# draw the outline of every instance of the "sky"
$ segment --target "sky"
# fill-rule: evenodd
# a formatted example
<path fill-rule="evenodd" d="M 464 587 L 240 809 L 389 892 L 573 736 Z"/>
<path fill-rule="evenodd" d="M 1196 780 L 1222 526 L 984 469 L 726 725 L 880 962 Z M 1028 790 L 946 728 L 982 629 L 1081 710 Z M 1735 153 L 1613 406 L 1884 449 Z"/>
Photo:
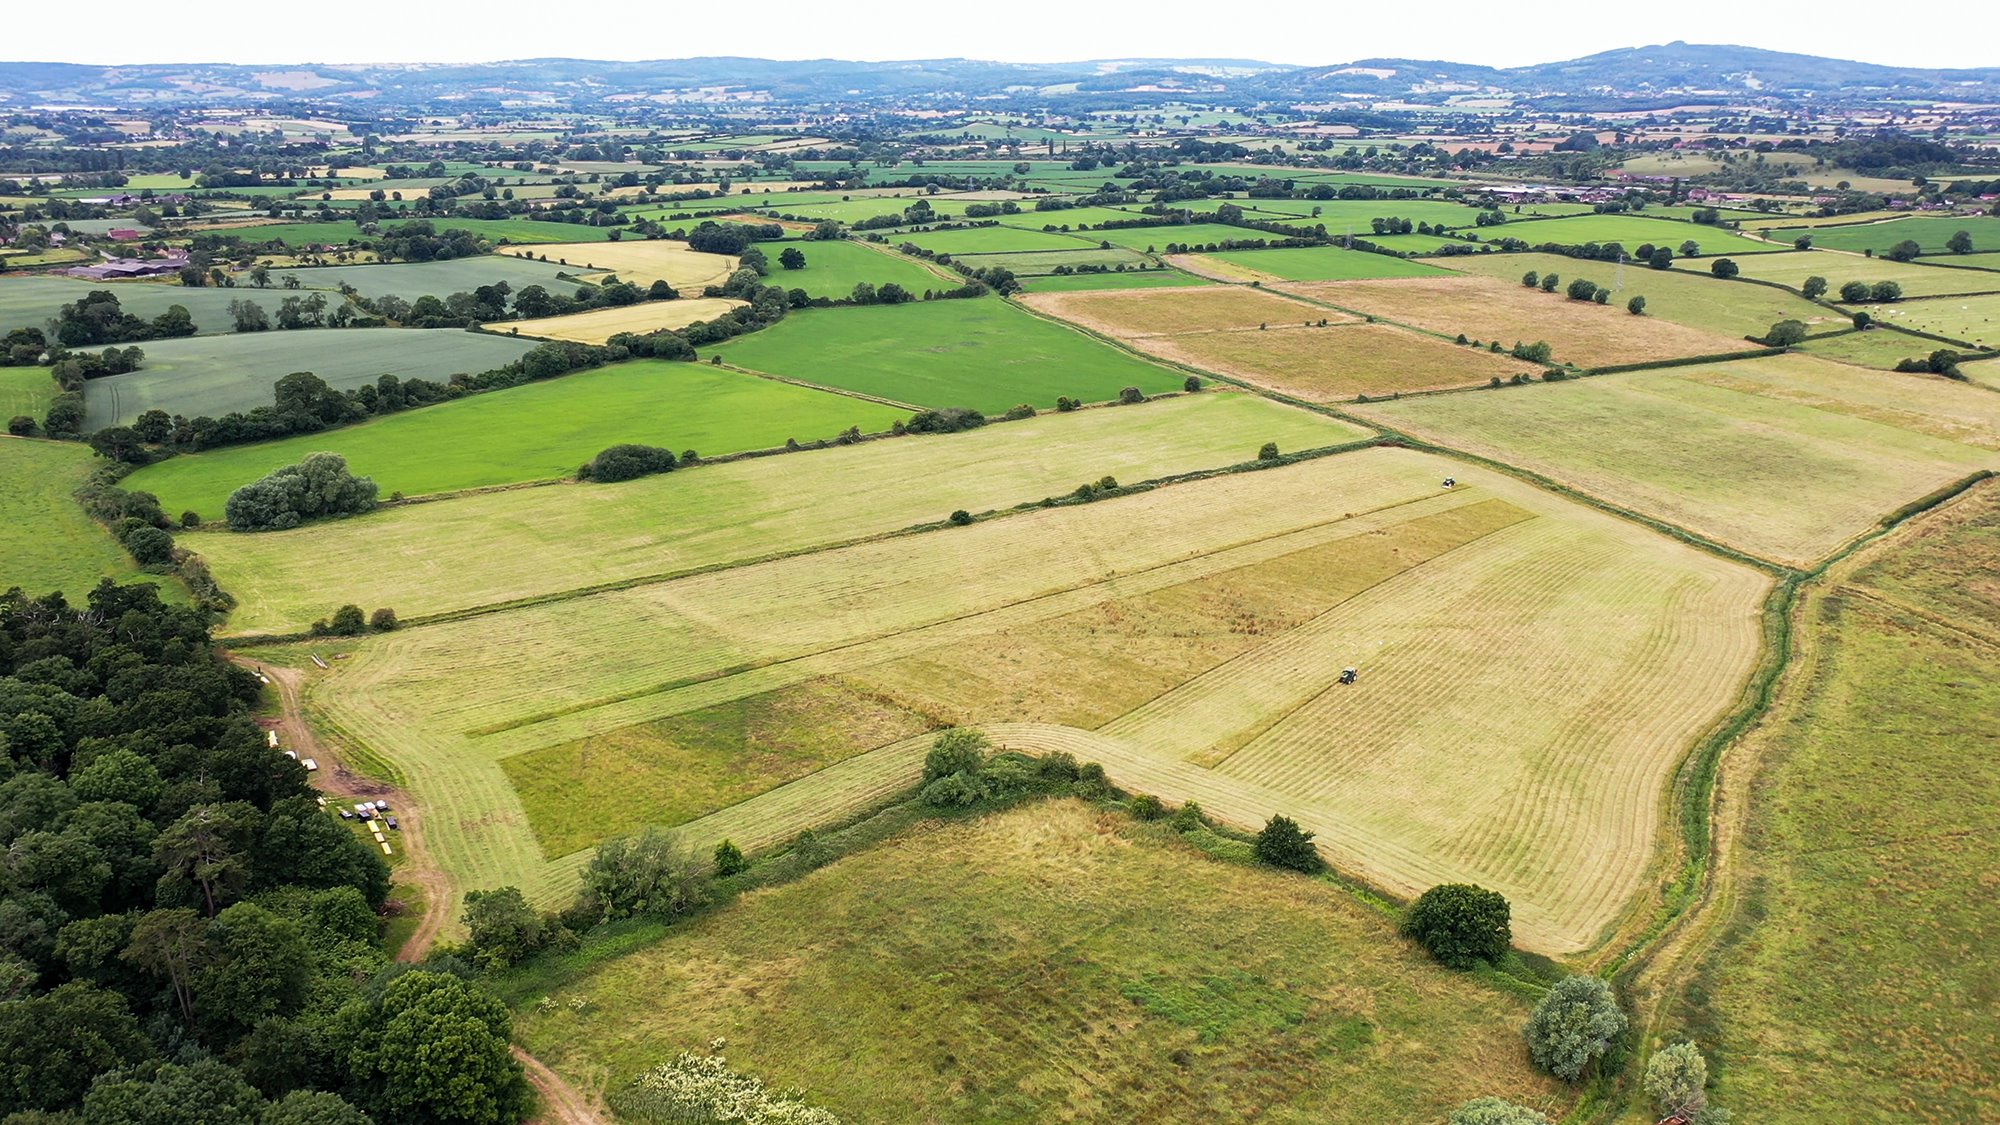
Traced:
<path fill-rule="evenodd" d="M 732 3 L 563 5 L 541 0 L 436 0 L 346 8 L 289 4 L 201 9 L 142 0 L 94 0 L 86 28 L 67 4 L 12 4 L 0 56 L 11 60 L 104 63 L 169 62 L 468 62 L 556 56 L 629 60 L 714 55 L 875 60 L 952 57 L 1028 62 L 1137 57 L 1228 57 L 1308 66 L 1377 57 L 1440 59 L 1505 67 L 1555 61 L 1610 49 L 1671 41 L 1728 43 L 1906 66 L 1945 67 L 2000 66 L 2000 39 L 1991 34 L 1941 34 L 1938 20 L 1892 18 L 1879 3 L 1822 0 L 1810 6 L 1754 4 L 1719 10 L 1646 5 L 1428 0 L 1423 4 L 1339 4 L 1321 0 L 1266 0 L 1237 9 L 1173 0 L 1136 4 L 910 6 L 870 3 L 841 7 L 824 0 L 738 0 Z M 1998 29 L 1974 2 L 1938 17 Z"/>

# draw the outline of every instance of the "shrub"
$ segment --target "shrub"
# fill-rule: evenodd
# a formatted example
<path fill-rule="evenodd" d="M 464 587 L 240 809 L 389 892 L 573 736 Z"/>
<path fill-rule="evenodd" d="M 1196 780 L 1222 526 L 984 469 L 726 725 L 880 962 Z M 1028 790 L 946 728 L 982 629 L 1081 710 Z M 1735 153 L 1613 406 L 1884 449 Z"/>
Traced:
<path fill-rule="evenodd" d="M 1533 288 L 1537 286 L 1540 280 L 1537 272 L 1532 270 L 1525 273 L 1521 279 L 1521 283 L 1524 287 Z"/>
<path fill-rule="evenodd" d="M 984 734 L 974 729 L 953 727 L 939 733 L 926 757 L 923 778 L 926 783 L 957 773 L 978 773 L 984 763 L 990 743 Z"/>
<path fill-rule="evenodd" d="M 1002 416 L 1006 420 L 1020 420 L 1037 416 L 1037 410 L 1030 404 L 1022 403 L 1011 408 Z"/>
<path fill-rule="evenodd" d="M 578 470 L 578 480 L 606 483 L 619 482 L 671 471 L 677 467 L 677 458 L 671 450 L 639 444 L 623 443 L 606 448 Z"/>
<path fill-rule="evenodd" d="M 1595 303 L 1601 305 L 1607 305 L 1612 291 L 1602 288 L 1598 288 L 1593 297 Z"/>
<path fill-rule="evenodd" d="M 1189 832 L 1206 826 L 1205 817 L 1200 805 L 1195 800 L 1188 800 L 1175 810 L 1171 819 L 1172 826 L 1179 832 Z"/>
<path fill-rule="evenodd" d="M 666 1122 L 753 1122 L 774 1125 L 840 1125 L 840 1120 L 830 1112 L 806 1104 L 797 1092 L 769 1090 L 760 1079 L 733 1071 L 720 1053 L 725 1041 L 718 1039 L 710 1044 L 711 1055 L 682 1052 L 674 1060 L 646 1072 L 625 1089 L 610 1096 L 611 1106 L 621 1114 L 636 1120 Z"/>
<path fill-rule="evenodd" d="M 287 529 L 313 519 L 366 512 L 374 509 L 378 488 L 371 478 L 352 476 L 342 456 L 323 452 L 308 455 L 302 462 L 278 469 L 257 481 L 234 490 L 225 504 L 225 514 L 231 530 L 247 532 Z"/>
<path fill-rule="evenodd" d="M 718 876 L 727 877 L 740 873 L 748 868 L 749 863 L 741 849 L 730 840 L 726 838 L 713 849 L 712 858 L 715 872 Z"/>
<path fill-rule="evenodd" d="M 1870 287 L 1868 283 L 1859 281 L 1851 281 L 1842 286 L 1840 292 L 1840 301 L 1847 303 L 1856 303 L 1868 300 L 1870 293 Z"/>
<path fill-rule="evenodd" d="M 1504 895 L 1470 884 L 1444 884 L 1430 888 L 1413 903 L 1402 922 L 1402 932 L 1425 947 L 1440 962 L 1454 969 L 1469 969 L 1481 960 L 1497 961 L 1506 953 L 1511 940 L 1510 909 Z"/>
<path fill-rule="evenodd" d="M 1253 853 L 1258 860 L 1271 865 L 1311 874 L 1324 870 L 1325 862 L 1311 842 L 1314 833 L 1302 829 L 1295 821 L 1281 815 L 1274 815 L 1256 838 Z"/>
<path fill-rule="evenodd" d="M 956 526 L 965 526 L 973 522 L 972 516 L 964 509 L 953 510 L 949 517 L 949 522 Z"/>
<path fill-rule="evenodd" d="M 38 424 L 32 416 L 24 415 L 17 415 L 10 419 L 8 426 L 9 433 L 18 437 L 27 437 L 34 436 L 38 429 Z"/>
<path fill-rule="evenodd" d="M 1540 290 L 1545 293 L 1553 293 L 1560 283 L 1560 276 L 1554 273 L 1543 275 L 1539 285 Z"/>
<path fill-rule="evenodd" d="M 1446 1125 L 1550 1125 L 1550 1119 L 1538 1111 L 1490 1095 L 1466 1103 L 1453 1111 Z"/>
<path fill-rule="evenodd" d="M 707 900 L 709 892 L 707 866 L 697 858 L 678 835 L 650 827 L 635 836 L 613 838 L 599 846 L 584 871 L 574 914 L 597 921 L 649 916 L 670 917 L 690 912 Z"/>
<path fill-rule="evenodd" d="M 1161 801 L 1155 796 L 1142 794 L 1132 798 L 1128 804 L 1128 810 L 1137 820 L 1150 821 L 1161 819 L 1167 815 L 1167 810 Z"/>
<path fill-rule="evenodd" d="M 388 607 L 382 607 L 377 609 L 370 615 L 369 626 L 372 631 L 379 632 L 395 631 L 399 623 L 395 611 Z"/>
<path fill-rule="evenodd" d="M 1885 257 L 1893 261 L 1906 262 L 1918 257 L 1922 252 L 1920 244 L 1913 240 L 1906 239 L 1895 244 L 1885 253 Z"/>
<path fill-rule="evenodd" d="M 356 636 L 366 632 L 366 622 L 362 610 L 356 605 L 349 604 L 341 606 L 334 614 L 328 632 L 341 636 Z"/>
<path fill-rule="evenodd" d="M 1275 442 L 1265 442 L 1258 451 L 1258 460 L 1267 462 L 1278 460 L 1280 456 L 1279 448 Z"/>
<path fill-rule="evenodd" d="M 1647 300 L 1643 295 L 1632 297 L 1627 303 L 1627 312 L 1635 316 L 1644 316 Z"/>
<path fill-rule="evenodd" d="M 1566 288 L 1566 295 L 1570 300 L 1585 301 L 1594 300 L 1598 287 L 1596 283 L 1582 278 L 1572 279 Z"/>
<path fill-rule="evenodd" d="M 1718 258 L 1711 262 L 1711 272 L 1713 276 L 1723 279 L 1734 279 L 1740 274 L 1740 268 L 1729 258 Z"/>
<path fill-rule="evenodd" d="M 799 832 L 790 843 L 788 851 L 804 869 L 811 870 L 824 866 L 834 858 L 833 850 L 812 829 L 806 829 Z"/>
<path fill-rule="evenodd" d="M 1661 1115 L 1693 1118 L 1706 1107 L 1707 1066 L 1699 1049 L 1692 1042 L 1682 1042 L 1656 1052 L 1648 1062 L 1643 1079 L 1643 1089 L 1656 1100 Z"/>
<path fill-rule="evenodd" d="M 180 524 L 185 529 L 191 529 L 198 528 L 202 522 L 198 513 L 192 510 L 188 510 L 183 512 L 180 518 Z"/>
<path fill-rule="evenodd" d="M 1058 751 L 1046 755 L 1037 760 L 1037 774 L 1047 780 L 1058 782 L 1073 782 L 1079 776 L 1079 766 L 1074 756 L 1064 751 Z"/>
<path fill-rule="evenodd" d="M 121 544 L 137 563 L 143 566 L 161 565 L 170 561 L 174 545 L 172 537 L 168 532 L 152 526 L 142 524 L 132 528 L 120 537 Z"/>
<path fill-rule="evenodd" d="M 1056 409 L 1060 412 L 1071 412 L 1077 410 L 1081 405 L 1080 400 L 1064 396 L 1057 399 Z"/>
<path fill-rule="evenodd" d="M 981 412 L 967 408 L 946 408 L 937 410 L 926 410 L 912 416 L 907 425 L 908 431 L 919 433 L 950 433 L 973 429 L 983 426 L 987 420 Z"/>
<path fill-rule="evenodd" d="M 1076 778 L 1073 784 L 1073 791 L 1078 795 L 1087 799 L 1096 799 L 1107 795 L 1110 789 L 1108 778 L 1102 765 L 1096 762 L 1089 762 L 1078 765 Z"/>
<path fill-rule="evenodd" d="M 1533 1011 L 1523 1031 L 1534 1065 L 1566 1082 L 1576 1083 L 1604 1055 L 1627 1029 L 1627 1020 L 1604 981 L 1588 976 L 1569 976 L 1558 983 Z"/>
<path fill-rule="evenodd" d="M 1765 343 L 1773 347 L 1791 347 L 1803 341 L 1807 334 L 1807 327 L 1803 322 L 1793 319 L 1788 319 L 1773 324 L 1766 334 Z"/>
<path fill-rule="evenodd" d="M 1124 388 L 1119 392 L 1118 401 L 1122 404 L 1135 404 L 1145 402 L 1147 397 L 1136 386 L 1129 386 Z"/>
<path fill-rule="evenodd" d="M 987 789 L 978 775 L 969 773 L 955 773 L 937 779 L 924 785 L 920 792 L 920 799 L 927 805 L 943 808 L 967 807 L 987 797 Z"/>

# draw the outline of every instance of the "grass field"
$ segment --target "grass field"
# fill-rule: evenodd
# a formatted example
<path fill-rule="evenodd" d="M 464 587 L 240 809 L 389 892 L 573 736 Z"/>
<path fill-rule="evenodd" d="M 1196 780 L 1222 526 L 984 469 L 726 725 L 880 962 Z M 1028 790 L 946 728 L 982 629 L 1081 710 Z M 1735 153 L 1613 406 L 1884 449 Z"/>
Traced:
<path fill-rule="evenodd" d="M 609 241 L 614 235 L 629 235 L 618 227 L 595 227 L 569 223 L 518 219 L 483 220 L 455 217 L 439 224 L 442 229 L 464 229 L 498 244 L 503 243 L 515 245 L 529 244 L 592 243 Z"/>
<path fill-rule="evenodd" d="M 323 267 L 273 268 L 271 276 L 274 288 L 295 277 L 305 289 L 336 289 L 345 283 L 367 297 L 396 296 L 410 302 L 427 294 L 442 299 L 455 292 L 469 292 L 481 286 L 506 281 L 515 291 L 533 283 L 564 294 L 574 290 L 574 283 L 559 279 L 559 275 L 581 271 L 499 255 L 481 255 L 472 257 L 420 263 L 386 263 Z M 283 297 L 282 292 L 262 298 L 272 304 Z M 247 278 L 239 280 L 239 288 L 248 288 Z"/>
<path fill-rule="evenodd" d="M 974 255 L 962 254 L 954 256 L 956 262 L 974 268 L 998 267 L 1008 269 L 1022 279 L 1047 274 L 1062 266 L 1104 266 L 1110 268 L 1123 266 L 1129 269 L 1151 267 L 1154 260 L 1138 252 L 1121 248 L 1101 249 L 1080 244 L 1075 250 L 1033 251 Z"/>
<path fill-rule="evenodd" d="M 1267 331 L 1232 331 L 1179 334 L 1148 339 L 1138 345 L 1148 352 L 1309 401 L 1320 402 L 1486 383 L 1491 379 L 1538 374 L 1537 365 L 1385 324 L 1336 324 L 1327 328 L 1288 326 Z"/>
<path fill-rule="evenodd" d="M 1878 256 L 1904 240 L 1916 241 L 1925 253 L 1944 255 L 1946 242 L 1957 232 L 1964 231 L 1972 236 L 1974 252 L 2000 250 L 2000 220 L 1990 216 L 1906 216 L 1885 221 L 1837 226 L 1816 226 L 1809 229 L 1816 247 L 1857 252 L 1873 250 Z M 1769 232 L 1771 237 L 1788 240 L 1808 230 L 1774 229 Z"/>
<path fill-rule="evenodd" d="M 2000 358 L 1991 358 L 1984 360 L 1962 364 L 1961 369 L 1971 382 L 1990 389 L 2000 390 Z"/>
<path fill-rule="evenodd" d="M 1681 245 L 1688 240 L 1696 241 L 1703 257 L 1726 256 L 1774 251 L 1781 248 L 1715 226 L 1629 215 L 1582 215 L 1571 217 L 1509 223 L 1493 229 L 1490 237 L 1510 237 L 1524 240 L 1534 247 L 1549 242 L 1569 245 L 1621 243 L 1629 254 L 1645 243 L 1670 247 L 1678 257 Z"/>
<path fill-rule="evenodd" d="M 382 374 L 443 382 L 456 373 L 477 373 L 506 365 L 531 348 L 534 342 L 448 329 L 351 328 L 259 332 L 144 342 L 144 362 L 137 372 L 89 380 L 85 387 L 88 430 L 129 422 L 149 408 L 190 417 L 221 415 L 273 404 L 273 384 L 289 373 L 309 370 L 337 389 L 372 383 Z"/>
<path fill-rule="evenodd" d="M 697 321 L 710 320 L 733 308 L 742 306 L 743 302 L 725 298 L 686 297 L 673 301 L 650 301 L 628 306 L 604 308 L 555 317 L 507 322 L 493 327 L 523 336 L 599 344 L 620 333 L 647 333 L 684 327 Z"/>
<path fill-rule="evenodd" d="M 562 265 L 572 269 L 614 272 L 623 280 L 643 285 L 659 279 L 690 295 L 698 295 L 704 286 L 723 282 L 736 267 L 736 258 L 695 252 L 684 242 L 663 239 L 589 243 L 560 243 L 501 248 L 500 253 Z"/>
<path fill-rule="evenodd" d="M 1552 345 L 1555 361 L 1590 367 L 1741 351 L 1751 346 L 1739 337 L 1689 328 L 1658 316 L 1631 317 L 1621 305 L 1598 306 L 1523 287 L 1517 281 L 1467 275 L 1430 278 L 1287 284 L 1284 289 L 1319 301 L 1448 336 L 1465 335 L 1475 341 L 1501 343 L 1503 347 L 1545 341 Z"/>
<path fill-rule="evenodd" d="M 1208 285 L 1208 279 L 1174 269 L 1081 274 L 1062 276 L 1037 276 L 1023 280 L 1024 290 L 1033 293 L 1055 293 L 1085 291 L 1172 288 Z"/>
<path fill-rule="evenodd" d="M 1060 234 L 1009 226 L 992 226 L 938 231 L 906 233 L 891 232 L 887 236 L 890 245 L 913 244 L 927 250 L 955 256 L 962 255 L 1040 251 L 1073 251 L 1098 246 L 1099 239 L 1093 234 Z M 1117 232 L 1106 232 L 1106 237 Z"/>
<path fill-rule="evenodd" d="M 432 851 L 465 887 L 517 883 L 542 900 L 562 894 L 584 853 L 550 862 L 541 840 L 574 842 L 579 825 L 598 824 L 588 807 L 536 789 L 531 800 L 509 783 L 504 762 L 521 754 L 573 768 L 586 739 L 630 753 L 648 744 L 649 723 L 833 681 L 890 701 L 909 719 L 989 723 L 1002 742 L 1103 760 L 1115 780 L 1176 800 L 1194 797 L 1233 824 L 1296 814 L 1344 867 L 1402 895 L 1441 881 L 1478 880 L 1514 903 L 1515 934 L 1526 947 L 1560 952 L 1588 946 L 1643 886 L 1672 766 L 1691 737 L 1733 699 L 1756 651 L 1756 610 L 1766 582 L 1742 567 L 1462 463 L 1379 449 L 399 631 L 317 677 L 312 702 L 338 736 L 386 758 L 436 813 Z M 820 770 L 689 822 L 702 847 L 729 834 L 746 847 L 839 818 L 910 782 L 926 740 L 812 750 Z M 700 751 L 650 728 L 659 756 L 674 761 Z M 1369 687 L 1333 686 L 1339 668 L 1358 662 Z M 783 776 L 759 761 L 729 767 L 765 779 Z M 702 787 L 735 796 L 704 764 Z M 1563 676 L 1520 675 L 1559 662 Z"/>
<path fill-rule="evenodd" d="M 1926 356 L 1942 345 L 1937 342 L 1886 329 L 1849 333 L 1820 340 L 1809 340 L 1797 349 L 1809 355 L 1889 371 L 1902 359 Z"/>
<path fill-rule="evenodd" d="M 62 590 L 72 605 L 82 606 L 90 589 L 104 576 L 126 582 L 140 576 L 135 563 L 104 529 L 89 518 L 70 494 L 84 483 L 98 459 L 82 444 L 0 437 L 0 533 L 0 590 L 18 586 L 32 596 Z M 178 581 L 147 576 L 145 580 L 162 584 L 164 594 L 179 592 Z"/>
<path fill-rule="evenodd" d="M 1253 288 L 1212 286 L 1136 293 L 1114 293 L 1028 298 L 1025 303 L 1044 312 L 1071 320 L 1102 333 L 1129 340 L 1164 335 L 1234 329 L 1255 329 L 1261 324 L 1296 325 L 1325 318 L 1337 323 L 1357 319 Z"/>
<path fill-rule="evenodd" d="M 369 240 L 357 223 L 349 221 L 314 221 L 310 222 L 271 223 L 231 229 L 227 232 L 247 244 L 259 244 L 276 240 L 290 247 L 316 245 L 345 246 L 350 243 Z M 396 221 L 391 219 L 388 225 L 393 227 Z"/>
<path fill-rule="evenodd" d="M 1101 241 L 1131 249 L 1163 252 L 1169 244 L 1201 246 L 1219 244 L 1226 241 L 1276 241 L 1285 236 L 1248 228 L 1210 223 L 1194 223 L 1181 225 L 1133 228 L 1085 232 L 1071 237 Z"/>
<path fill-rule="evenodd" d="M 1833 1119 L 1928 1122 L 1987 1121 L 2000 1113 L 1993 1077 L 2000 1023 L 1991 962 L 1978 952 L 1979 937 L 2000 925 L 1991 886 L 2000 861 L 1990 805 L 1976 798 L 2000 785 L 1992 734 L 2000 724 L 2000 601 L 1992 578 L 2000 569 L 2000 505 L 1993 484 L 1900 533 L 1807 596 L 1800 622 L 1806 633 L 1802 662 L 1749 748 L 1757 771 L 1741 783 L 1755 788 L 1748 829 L 1736 850 L 1747 891 L 1740 916 L 1703 977 L 1708 1025 L 1719 1027 L 1717 1100 L 1745 1119 L 1789 1124 Z"/>
<path fill-rule="evenodd" d="M 988 298 L 807 311 L 759 332 L 709 348 L 733 365 L 920 406 L 941 407 L 965 406 L 995 414 L 1022 402 L 1049 409 L 1061 395 L 1099 402 L 1117 397 L 1123 387 L 1136 386 L 1148 394 L 1178 389 L 1183 376 L 1131 356 L 1066 327 L 1041 320 L 1004 301 Z M 884 339 L 896 340 L 894 349 L 883 349 Z"/>
<path fill-rule="evenodd" d="M 2000 292 L 1967 297 L 1943 297 L 1867 306 L 1869 312 L 1882 322 L 1967 342 L 1985 349 L 2000 348 Z"/>
<path fill-rule="evenodd" d="M 1841 286 L 1852 281 L 1876 282 L 1893 281 L 1901 285 L 1906 296 L 1912 297 L 2000 290 L 2000 273 L 1943 268 L 1918 262 L 1903 263 L 1820 251 L 1788 252 L 1744 256 L 1738 263 L 1743 276 L 1799 288 L 1808 276 L 1821 276 L 1829 282 L 1829 299 L 1837 299 Z M 1675 270 L 1708 275 L 1709 259 L 1676 261 Z"/>
<path fill-rule="evenodd" d="M 1219 252 L 1205 256 L 1246 268 L 1273 279 L 1293 281 L 1312 281 L 1439 276 L 1446 272 L 1433 265 L 1385 255 L 1334 248 L 1281 248 L 1275 249 Z"/>
<path fill-rule="evenodd" d="M 0 417 L 11 418 L 22 415 L 31 416 L 39 425 L 58 390 L 49 369 L 38 366 L 0 368 Z"/>
<path fill-rule="evenodd" d="M 784 269 L 775 265 L 776 251 L 767 251 L 774 263 L 765 283 L 788 289 L 800 288 L 815 297 L 841 298 L 849 296 L 857 284 L 865 282 L 878 287 L 886 283 L 895 283 L 918 295 L 926 290 L 953 288 L 962 281 L 949 281 L 909 257 L 852 241 L 817 241 L 799 245 L 807 264 L 799 270 Z"/>
<path fill-rule="evenodd" d="M 176 457 L 141 470 L 127 483 L 155 492 L 174 512 L 191 509 L 210 519 L 219 518 L 229 492 L 311 452 L 330 451 L 346 455 L 354 472 L 374 477 L 383 491 L 418 495 L 566 476 L 600 450 L 621 442 L 640 442 L 713 455 L 831 437 L 852 425 L 869 432 L 886 430 L 903 411 L 863 400 L 691 364 L 647 360 L 616 365 L 395 414 L 333 431 Z"/>
<path fill-rule="evenodd" d="M 1674 523 L 1764 558 L 1800 565 L 1824 556 L 1898 506 L 1983 467 L 2000 466 L 2000 398 L 1976 388 L 1933 378 L 1867 372 L 1802 356 L 1784 356 L 1712 366 L 1626 374 L 1481 394 L 1444 396 L 1351 408 L 1359 413 L 1434 440 L 1532 469 L 1589 493 Z"/>
<path fill-rule="evenodd" d="M 1848 326 L 1850 318 L 1779 289 L 1714 278 L 1700 259 L 1690 265 L 1690 272 L 1627 266 L 1620 270 L 1615 263 L 1589 262 L 1552 255 L 1527 253 L 1452 259 L 1453 268 L 1518 285 L 1525 272 L 1556 273 L 1565 283 L 1580 276 L 1616 290 L 1608 302 L 1609 311 L 1629 320 L 1624 308 L 1631 296 L 1642 295 L 1647 299 L 1645 319 L 1657 319 L 1735 339 L 1735 346 L 1721 350 L 1741 350 L 1749 345 L 1742 338 L 1763 335 L 1778 320 L 1799 319 L 1813 330 Z M 1644 334 L 1637 326 L 1623 324 L 1636 335 Z M 1745 257 L 1744 263 L 1755 264 L 1756 257 Z"/>
<path fill-rule="evenodd" d="M 1042 416 L 963 434 L 872 442 L 788 457 L 747 460 L 615 485 L 512 490 L 386 510 L 364 518 L 260 535 L 203 535 L 191 541 L 241 602 L 228 623 L 233 631 L 288 631 L 325 615 L 340 604 L 391 605 L 408 618 L 836 544 L 940 519 L 956 508 L 979 512 L 1037 500 L 1109 474 L 1129 483 L 1247 461 L 1266 440 L 1292 451 L 1340 444 L 1366 436 L 1358 427 L 1245 394 L 1205 393 L 1156 401 L 1139 408 L 1117 407 Z M 393 568 L 373 564 L 384 557 L 400 560 Z"/>
<path fill-rule="evenodd" d="M 206 333 L 233 332 L 234 323 L 226 308 L 234 300 L 248 300 L 264 307 L 274 317 L 282 293 L 241 289 L 187 288 L 174 284 L 147 282 L 104 283 L 64 277 L 37 275 L 0 278 L 0 333 L 16 327 L 45 328 L 46 322 L 56 316 L 63 305 L 73 303 L 96 291 L 108 291 L 117 296 L 123 311 L 151 320 L 176 304 L 188 309 L 200 332 Z"/>
<path fill-rule="evenodd" d="M 1061 800 L 958 823 L 930 823 L 771 892 L 745 898 L 560 990 L 552 1004 L 516 1024 L 527 1046 L 585 1088 L 616 1087 L 677 1053 L 726 1037 L 731 1064 L 856 1121 L 1217 1121 L 1431 1123 L 1464 1099 L 1491 1091 L 1559 1113 L 1562 1092 L 1529 1070 L 1515 1030 L 1526 1003 L 1435 968 L 1393 935 L 1390 923 L 1325 883 L 1222 863 L 1154 827 Z"/>

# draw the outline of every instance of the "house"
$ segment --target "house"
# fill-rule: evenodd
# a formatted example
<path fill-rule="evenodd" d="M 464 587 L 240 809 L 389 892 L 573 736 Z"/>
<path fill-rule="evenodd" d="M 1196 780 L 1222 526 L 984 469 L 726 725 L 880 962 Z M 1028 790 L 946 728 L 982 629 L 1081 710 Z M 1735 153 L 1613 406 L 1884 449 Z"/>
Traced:
<path fill-rule="evenodd" d="M 145 236 L 145 232 L 131 228 L 113 228 L 108 231 L 109 238 L 118 241 L 136 241 L 141 239 Z"/>

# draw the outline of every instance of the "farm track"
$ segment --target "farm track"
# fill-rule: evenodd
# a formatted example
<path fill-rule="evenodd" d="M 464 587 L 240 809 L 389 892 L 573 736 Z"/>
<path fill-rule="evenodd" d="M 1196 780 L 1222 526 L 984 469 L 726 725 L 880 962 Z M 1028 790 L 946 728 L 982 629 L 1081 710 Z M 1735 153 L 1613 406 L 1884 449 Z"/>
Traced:
<path fill-rule="evenodd" d="M 541 1106 L 535 1116 L 530 1119 L 530 1125 L 607 1125 L 610 1118 L 596 1109 L 593 1101 L 572 1086 L 553 1070 L 517 1045 L 511 1048 L 512 1056 L 521 1063 L 528 1079 L 541 1097 Z"/>

